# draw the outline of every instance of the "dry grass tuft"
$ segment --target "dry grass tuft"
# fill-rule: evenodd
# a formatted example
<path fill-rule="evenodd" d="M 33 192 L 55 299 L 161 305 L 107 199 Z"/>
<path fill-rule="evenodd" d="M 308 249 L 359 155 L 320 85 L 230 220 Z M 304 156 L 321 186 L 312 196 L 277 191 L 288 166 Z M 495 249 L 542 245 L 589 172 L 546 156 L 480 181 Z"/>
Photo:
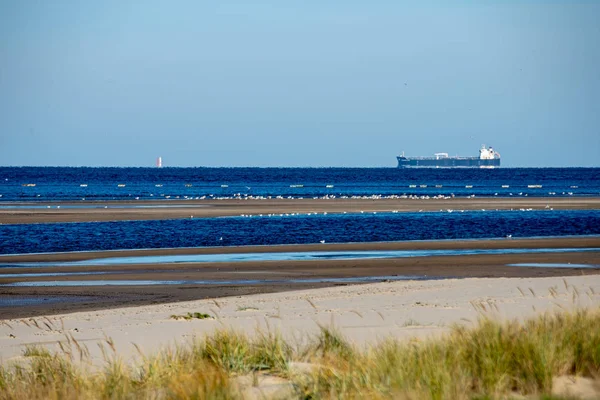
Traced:
<path fill-rule="evenodd" d="M 419 341 L 401 341 L 389 339 L 365 350 L 354 347 L 334 328 L 321 326 L 319 334 L 302 347 L 293 348 L 278 333 L 258 331 L 252 338 L 230 330 L 221 330 L 187 345 L 166 349 L 155 355 L 146 356 L 137 348 L 142 360 L 136 365 L 127 365 L 119 359 L 111 339 L 105 338 L 105 364 L 102 370 L 85 369 L 86 364 L 76 360 L 86 360 L 89 356 L 88 350 L 72 337 L 66 337 L 61 352 L 55 354 L 42 347 L 28 347 L 22 352 L 27 362 L 0 367 L 0 399 L 119 399 L 123 398 L 160 399 L 228 399 L 241 397 L 234 378 L 240 375 L 262 376 L 276 375 L 289 380 L 299 398 L 376 398 L 447 399 L 527 397 L 552 399 L 553 380 L 561 375 L 600 379 L 600 310 L 547 313 L 524 323 L 512 322 L 500 323 L 482 316 L 476 328 L 454 326 L 451 333 L 443 339 Z M 301 371 L 292 371 L 290 366 L 293 361 L 304 366 L 314 366 Z"/>

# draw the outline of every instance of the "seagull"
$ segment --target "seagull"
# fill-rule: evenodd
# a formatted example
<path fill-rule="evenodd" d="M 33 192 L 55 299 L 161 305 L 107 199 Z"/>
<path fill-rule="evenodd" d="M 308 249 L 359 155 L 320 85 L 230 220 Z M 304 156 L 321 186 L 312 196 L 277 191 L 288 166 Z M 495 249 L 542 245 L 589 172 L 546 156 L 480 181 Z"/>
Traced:
<path fill-rule="evenodd" d="M 321 240 L 320 243 L 323 244 L 325 243 L 325 240 Z"/>
<path fill-rule="evenodd" d="M 507 240 L 508 239 L 511 239 L 512 237 L 512 235 L 510 234 L 508 235 L 506 235 Z"/>
<path fill-rule="evenodd" d="M 223 237 L 221 237 L 220 236 L 219 241 L 222 241 L 223 239 Z"/>

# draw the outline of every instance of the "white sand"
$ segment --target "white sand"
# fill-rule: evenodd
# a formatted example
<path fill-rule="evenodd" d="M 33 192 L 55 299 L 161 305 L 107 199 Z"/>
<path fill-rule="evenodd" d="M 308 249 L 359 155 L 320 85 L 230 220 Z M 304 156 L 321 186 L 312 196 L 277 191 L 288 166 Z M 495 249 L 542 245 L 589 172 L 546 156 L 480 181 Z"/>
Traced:
<path fill-rule="evenodd" d="M 477 320 L 481 303 L 496 318 L 527 318 L 541 311 L 564 308 L 600 306 L 600 274 L 580 277 L 556 278 L 503 278 L 392 282 L 237 297 L 176 303 L 68 314 L 59 316 L 39 317 L 29 320 L 2 320 L 0 326 L 0 358 L 2 362 L 17 361 L 26 345 L 42 344 L 56 351 L 59 341 L 66 342 L 66 335 L 72 335 L 79 343 L 87 346 L 95 363 L 102 360 L 97 342 L 106 344 L 105 336 L 113 339 L 119 356 L 126 360 L 132 360 L 138 354 L 133 344 L 138 345 L 145 354 L 153 353 L 165 346 L 189 341 L 195 334 L 200 336 L 220 328 L 227 327 L 253 334 L 257 328 L 280 330 L 288 340 L 299 340 L 317 332 L 319 324 L 336 326 L 348 339 L 358 344 L 374 343 L 379 339 L 390 335 L 403 338 L 436 335 L 446 332 L 453 323 L 470 324 Z M 211 320 L 172 320 L 170 315 L 203 312 L 219 317 Z"/>

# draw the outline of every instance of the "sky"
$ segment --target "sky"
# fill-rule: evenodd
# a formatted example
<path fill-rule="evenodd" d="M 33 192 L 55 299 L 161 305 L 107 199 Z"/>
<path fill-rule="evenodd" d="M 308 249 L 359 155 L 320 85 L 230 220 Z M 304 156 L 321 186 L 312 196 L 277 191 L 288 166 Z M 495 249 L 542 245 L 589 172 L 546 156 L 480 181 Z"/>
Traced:
<path fill-rule="evenodd" d="M 160 155 L 164 166 L 396 167 L 396 155 L 423 156 L 439 152 L 474 157 L 482 144 L 494 147 L 502 156 L 503 167 L 600 167 L 600 1 L 388 1 L 326 0 L 200 1 L 113 0 L 93 1 L 0 0 L 0 166 L 153 166 Z"/>

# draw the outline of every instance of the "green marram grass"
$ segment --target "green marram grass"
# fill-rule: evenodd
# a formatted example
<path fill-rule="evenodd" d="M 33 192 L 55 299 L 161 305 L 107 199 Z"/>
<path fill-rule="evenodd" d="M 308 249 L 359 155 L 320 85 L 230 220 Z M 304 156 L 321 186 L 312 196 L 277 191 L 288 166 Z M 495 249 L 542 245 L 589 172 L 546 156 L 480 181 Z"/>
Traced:
<path fill-rule="evenodd" d="M 332 327 L 321 327 L 320 333 L 303 345 L 291 346 L 278 333 L 260 332 L 250 337 L 231 330 L 222 330 L 184 346 L 166 349 L 153 356 L 142 355 L 138 365 L 131 366 L 119 360 L 110 339 L 106 339 L 105 365 L 103 369 L 89 369 L 79 361 L 89 356 L 87 349 L 70 337 L 60 353 L 52 353 L 43 347 L 27 347 L 23 354 L 26 361 L 0 367 L 0 399 L 221 399 L 241 398 L 242 394 L 236 384 L 236 377 L 249 374 L 276 375 L 293 383 L 295 397 L 305 399 L 356 398 L 447 399 L 483 399 L 510 398 L 555 399 L 551 394 L 553 377 L 568 375 L 600 379 L 600 310 L 580 310 L 573 312 L 547 313 L 523 323 L 514 321 L 501 323 L 483 317 L 475 328 L 453 327 L 451 333 L 440 339 L 398 341 L 391 338 L 365 349 L 352 346 Z M 299 362 L 311 367 L 300 371 L 293 367 Z"/>

